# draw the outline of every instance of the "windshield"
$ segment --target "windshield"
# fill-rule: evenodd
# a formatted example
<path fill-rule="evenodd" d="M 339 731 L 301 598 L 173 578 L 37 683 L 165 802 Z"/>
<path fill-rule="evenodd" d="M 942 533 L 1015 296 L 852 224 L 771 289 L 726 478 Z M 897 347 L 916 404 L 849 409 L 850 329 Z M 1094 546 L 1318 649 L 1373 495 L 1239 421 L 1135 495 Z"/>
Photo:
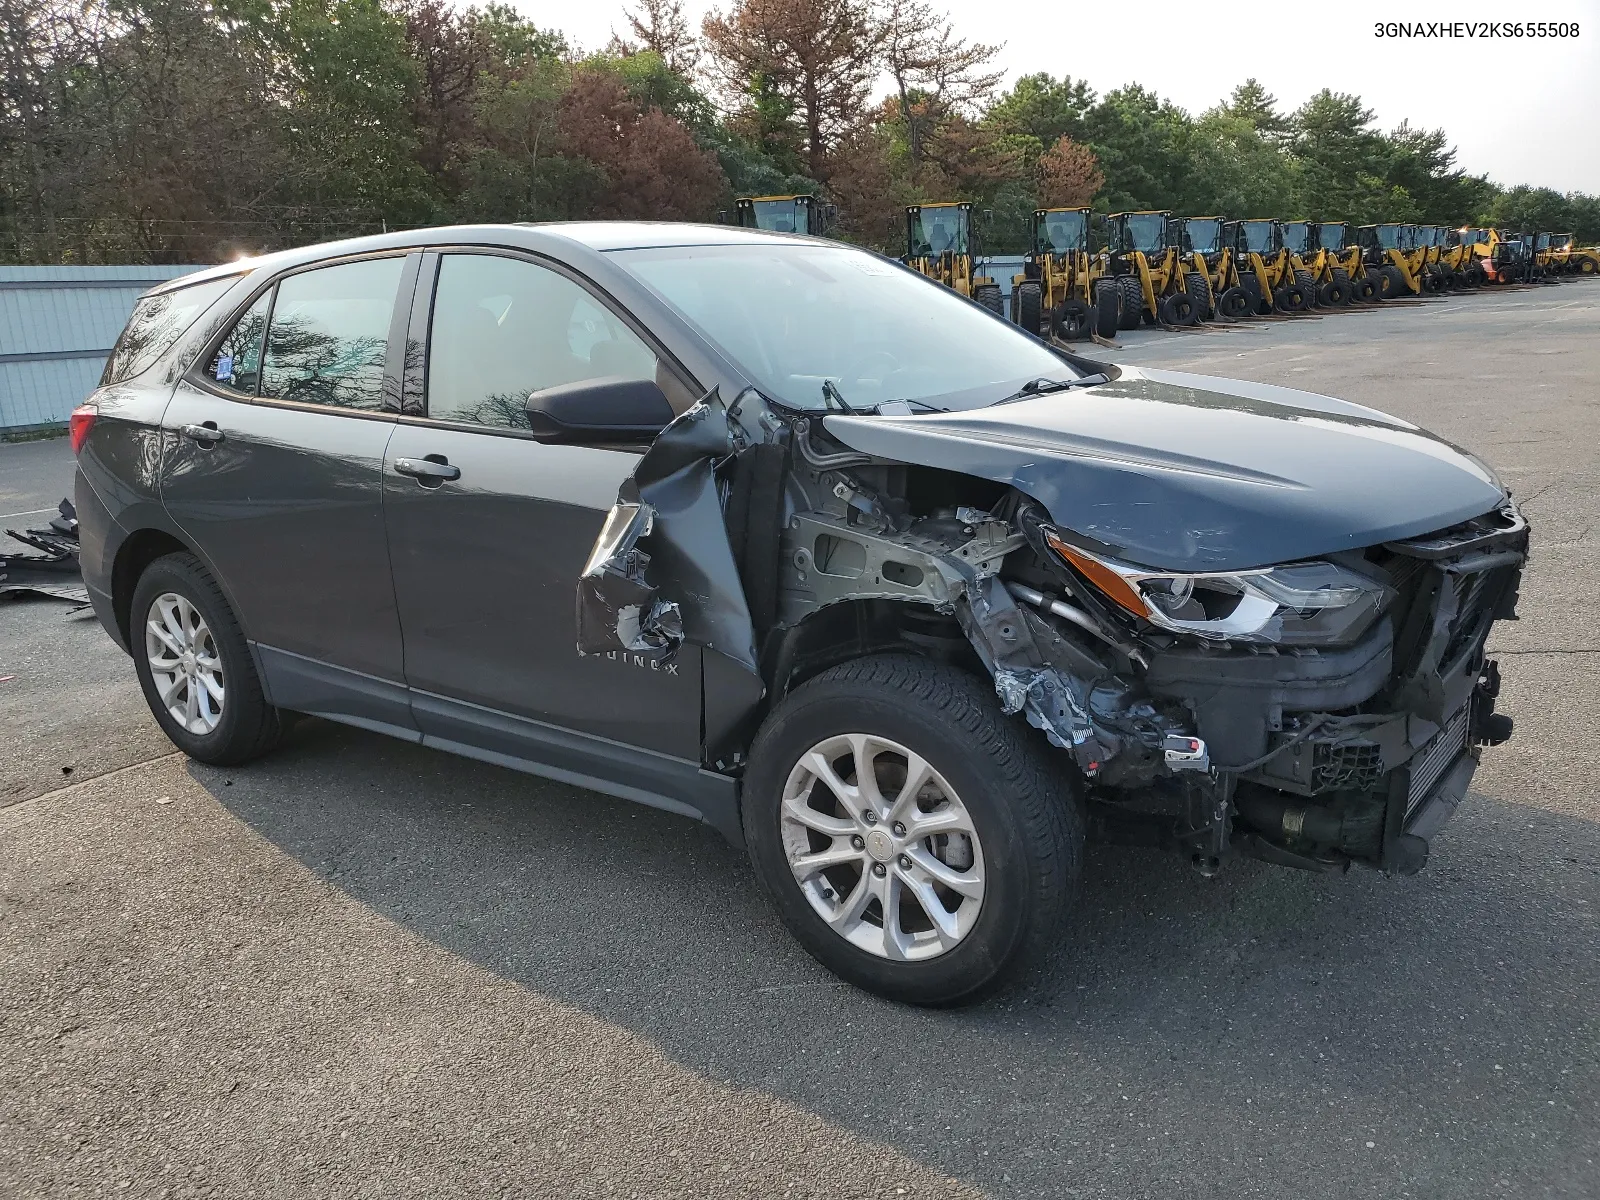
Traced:
<path fill-rule="evenodd" d="M 940 207 L 922 207 L 917 213 L 910 216 L 910 255 L 915 256 L 940 255 L 947 252 L 962 256 L 969 253 L 967 211 L 957 206 Z"/>
<path fill-rule="evenodd" d="M 1159 213 L 1129 215 L 1125 218 L 1128 240 L 1126 249 L 1142 252 L 1148 255 L 1158 253 L 1166 247 L 1166 215 Z"/>
<path fill-rule="evenodd" d="M 1087 215 L 1080 211 L 1068 210 L 1064 211 L 1047 211 L 1036 221 L 1040 251 L 1053 253 L 1066 253 L 1087 248 Z"/>
<path fill-rule="evenodd" d="M 1217 252 L 1221 247 L 1222 222 L 1221 218 L 1207 219 L 1189 218 L 1184 225 L 1186 248 L 1191 251 L 1208 254 Z"/>
<path fill-rule="evenodd" d="M 1384 249 L 1399 249 L 1401 245 L 1401 233 L 1402 227 L 1398 225 L 1382 225 L 1377 228 L 1379 243 Z"/>
<path fill-rule="evenodd" d="M 1535 245 L 1537 249 L 1541 250 L 1549 248 L 1551 239 L 1549 233 L 1541 233 L 1537 235 Z"/>
<path fill-rule="evenodd" d="M 1309 225 L 1304 222 L 1288 222 L 1283 225 L 1283 241 L 1285 248 L 1294 253 L 1298 254 L 1306 252 L 1309 248 Z"/>
<path fill-rule="evenodd" d="M 1466 229 L 1461 231 L 1460 236 L 1461 243 L 1468 246 L 1485 243 L 1488 239 L 1488 231 L 1483 229 Z"/>
<path fill-rule="evenodd" d="M 791 408 L 815 410 L 831 407 L 823 395 L 823 381 L 831 381 L 849 407 L 866 408 L 901 399 L 943 409 L 977 407 L 995 402 L 1034 378 L 1073 379 L 1078 374 L 1044 345 L 947 288 L 878 255 L 846 247 L 780 244 L 636 249 L 613 252 L 631 272 L 739 365 L 765 395 Z"/>
<path fill-rule="evenodd" d="M 808 232 L 800 201 L 793 199 L 757 200 L 752 203 L 756 228 L 778 232 Z"/>
<path fill-rule="evenodd" d="M 1252 252 L 1264 254 L 1273 252 L 1279 247 L 1274 222 L 1265 220 L 1243 221 L 1242 226 L 1246 249 Z"/>
<path fill-rule="evenodd" d="M 1320 246 L 1330 251 L 1342 251 L 1346 244 L 1346 226 L 1338 223 L 1325 223 L 1318 226 L 1318 235 Z"/>
<path fill-rule="evenodd" d="M 1575 239 L 1575 235 L 1571 233 L 1554 234 L 1554 245 L 1557 250 L 1565 250 L 1569 249 L 1573 246 Z"/>

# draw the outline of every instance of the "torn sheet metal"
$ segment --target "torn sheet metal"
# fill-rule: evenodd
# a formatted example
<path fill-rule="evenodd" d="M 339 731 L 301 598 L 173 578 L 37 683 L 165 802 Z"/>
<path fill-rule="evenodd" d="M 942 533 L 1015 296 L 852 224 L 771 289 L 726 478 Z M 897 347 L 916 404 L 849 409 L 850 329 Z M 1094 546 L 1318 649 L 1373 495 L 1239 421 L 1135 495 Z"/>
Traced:
<path fill-rule="evenodd" d="M 1093 776 L 1114 749 L 1103 745 L 1088 711 L 1082 683 L 1044 659 L 1032 630 L 1037 617 L 1019 607 L 997 575 L 972 581 L 966 592 L 965 602 L 957 605 L 957 615 L 969 639 L 992 674 L 1003 711 L 1010 715 L 1020 712 L 1056 746 L 1070 750 L 1086 775 Z"/>
<path fill-rule="evenodd" d="M 579 581 L 577 597 L 578 652 L 586 654 L 626 650 L 666 661 L 685 640 L 728 657 L 753 674 L 759 675 L 752 621 L 728 537 L 715 470 L 733 449 L 727 410 L 714 390 L 691 409 L 674 420 L 652 443 L 623 487 Z"/>

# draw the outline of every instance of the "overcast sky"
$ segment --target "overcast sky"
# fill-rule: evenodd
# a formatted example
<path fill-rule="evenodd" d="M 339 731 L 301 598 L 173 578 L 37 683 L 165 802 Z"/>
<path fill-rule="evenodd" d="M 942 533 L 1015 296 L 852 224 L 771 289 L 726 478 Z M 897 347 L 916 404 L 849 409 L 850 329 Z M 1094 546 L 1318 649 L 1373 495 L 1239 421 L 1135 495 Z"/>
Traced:
<path fill-rule="evenodd" d="M 1361 95 L 1386 130 L 1407 118 L 1415 125 L 1444 128 L 1459 151 L 1459 164 L 1507 186 L 1522 183 L 1600 194 L 1600 0 L 1208 0 L 1075 3 L 1071 0 L 932 0 L 950 12 L 959 33 L 973 40 L 1006 43 L 998 59 L 1009 81 L 1037 70 L 1083 78 L 1100 93 L 1136 81 L 1196 114 L 1218 101 L 1249 73 L 1258 77 L 1288 111 L 1324 86 Z M 1379 20 L 1579 22 L 1580 37 L 1562 39 L 1379 39 L 1372 26 Z M 615 28 L 625 28 L 622 0 L 595 0 L 575 7 L 541 0 L 513 0 L 541 26 L 558 28 L 585 49 L 599 49 Z M 687 0 L 697 18 L 717 3 Z M 1223 64 L 1209 75 L 1203 64 Z M 1121 42 L 1126 53 L 1106 52 Z"/>

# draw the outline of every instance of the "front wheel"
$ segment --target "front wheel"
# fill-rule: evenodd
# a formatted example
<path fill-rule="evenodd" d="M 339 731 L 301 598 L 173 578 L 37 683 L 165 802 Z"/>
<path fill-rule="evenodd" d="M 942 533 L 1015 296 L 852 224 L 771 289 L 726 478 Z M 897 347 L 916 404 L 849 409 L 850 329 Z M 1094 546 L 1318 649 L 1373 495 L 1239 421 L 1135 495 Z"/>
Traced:
<path fill-rule="evenodd" d="M 816 959 L 854 985 L 893 1000 L 936 1007 L 976 1002 L 1028 966 L 1041 963 L 1058 939 L 1081 869 L 1083 821 L 1068 759 L 1054 755 L 1020 720 L 1002 715 L 992 687 L 963 671 L 910 654 L 865 657 L 833 668 L 800 686 L 774 708 L 753 746 L 744 791 L 744 829 L 757 876 L 788 928 Z"/>
<path fill-rule="evenodd" d="M 130 638 L 137 677 L 156 721 L 176 747 L 194 759 L 216 765 L 237 765 L 263 754 L 275 744 L 283 727 L 279 712 L 267 702 L 243 634 L 232 611 L 211 573 L 189 553 L 172 553 L 154 561 L 139 579 L 131 601 Z"/>

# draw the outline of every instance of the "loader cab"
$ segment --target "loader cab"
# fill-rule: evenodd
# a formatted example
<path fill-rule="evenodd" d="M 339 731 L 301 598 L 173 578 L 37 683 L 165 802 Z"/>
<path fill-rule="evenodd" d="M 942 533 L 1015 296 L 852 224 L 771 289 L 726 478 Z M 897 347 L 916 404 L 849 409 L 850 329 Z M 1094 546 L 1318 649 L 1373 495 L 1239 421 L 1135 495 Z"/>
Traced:
<path fill-rule="evenodd" d="M 1164 211 L 1143 211 L 1111 214 L 1107 217 L 1107 248 L 1114 256 L 1138 252 L 1152 259 L 1172 247 L 1169 225 L 1171 213 Z"/>
<path fill-rule="evenodd" d="M 916 205 L 907 207 L 907 258 L 939 257 L 947 253 L 959 257 L 971 254 L 971 204 L 964 202 Z"/>
<path fill-rule="evenodd" d="M 1181 251 L 1211 256 L 1220 253 L 1223 247 L 1223 232 L 1224 220 L 1220 217 L 1189 217 L 1174 222 L 1176 240 Z"/>
<path fill-rule="evenodd" d="M 1234 221 L 1234 249 L 1241 254 L 1253 253 L 1266 258 L 1277 255 L 1284 247 L 1282 222 L 1268 219 Z"/>
<path fill-rule="evenodd" d="M 1311 227 L 1319 247 L 1333 253 L 1343 252 L 1350 244 L 1350 227 L 1343 223 L 1313 223 Z"/>
<path fill-rule="evenodd" d="M 1303 221 L 1295 221 L 1282 223 L 1283 246 L 1291 253 L 1302 257 L 1316 253 L 1319 248 L 1315 234 L 1316 226 L 1311 223 Z"/>
<path fill-rule="evenodd" d="M 1033 224 L 1031 246 L 1033 255 L 1045 254 L 1062 255 L 1087 251 L 1089 247 L 1090 210 L 1086 208 L 1037 209 L 1033 215 Z"/>
<path fill-rule="evenodd" d="M 736 199 L 733 223 L 740 226 L 776 232 L 805 234 L 821 236 L 835 213 L 834 206 L 823 204 L 813 195 L 782 196 L 744 197 Z"/>

